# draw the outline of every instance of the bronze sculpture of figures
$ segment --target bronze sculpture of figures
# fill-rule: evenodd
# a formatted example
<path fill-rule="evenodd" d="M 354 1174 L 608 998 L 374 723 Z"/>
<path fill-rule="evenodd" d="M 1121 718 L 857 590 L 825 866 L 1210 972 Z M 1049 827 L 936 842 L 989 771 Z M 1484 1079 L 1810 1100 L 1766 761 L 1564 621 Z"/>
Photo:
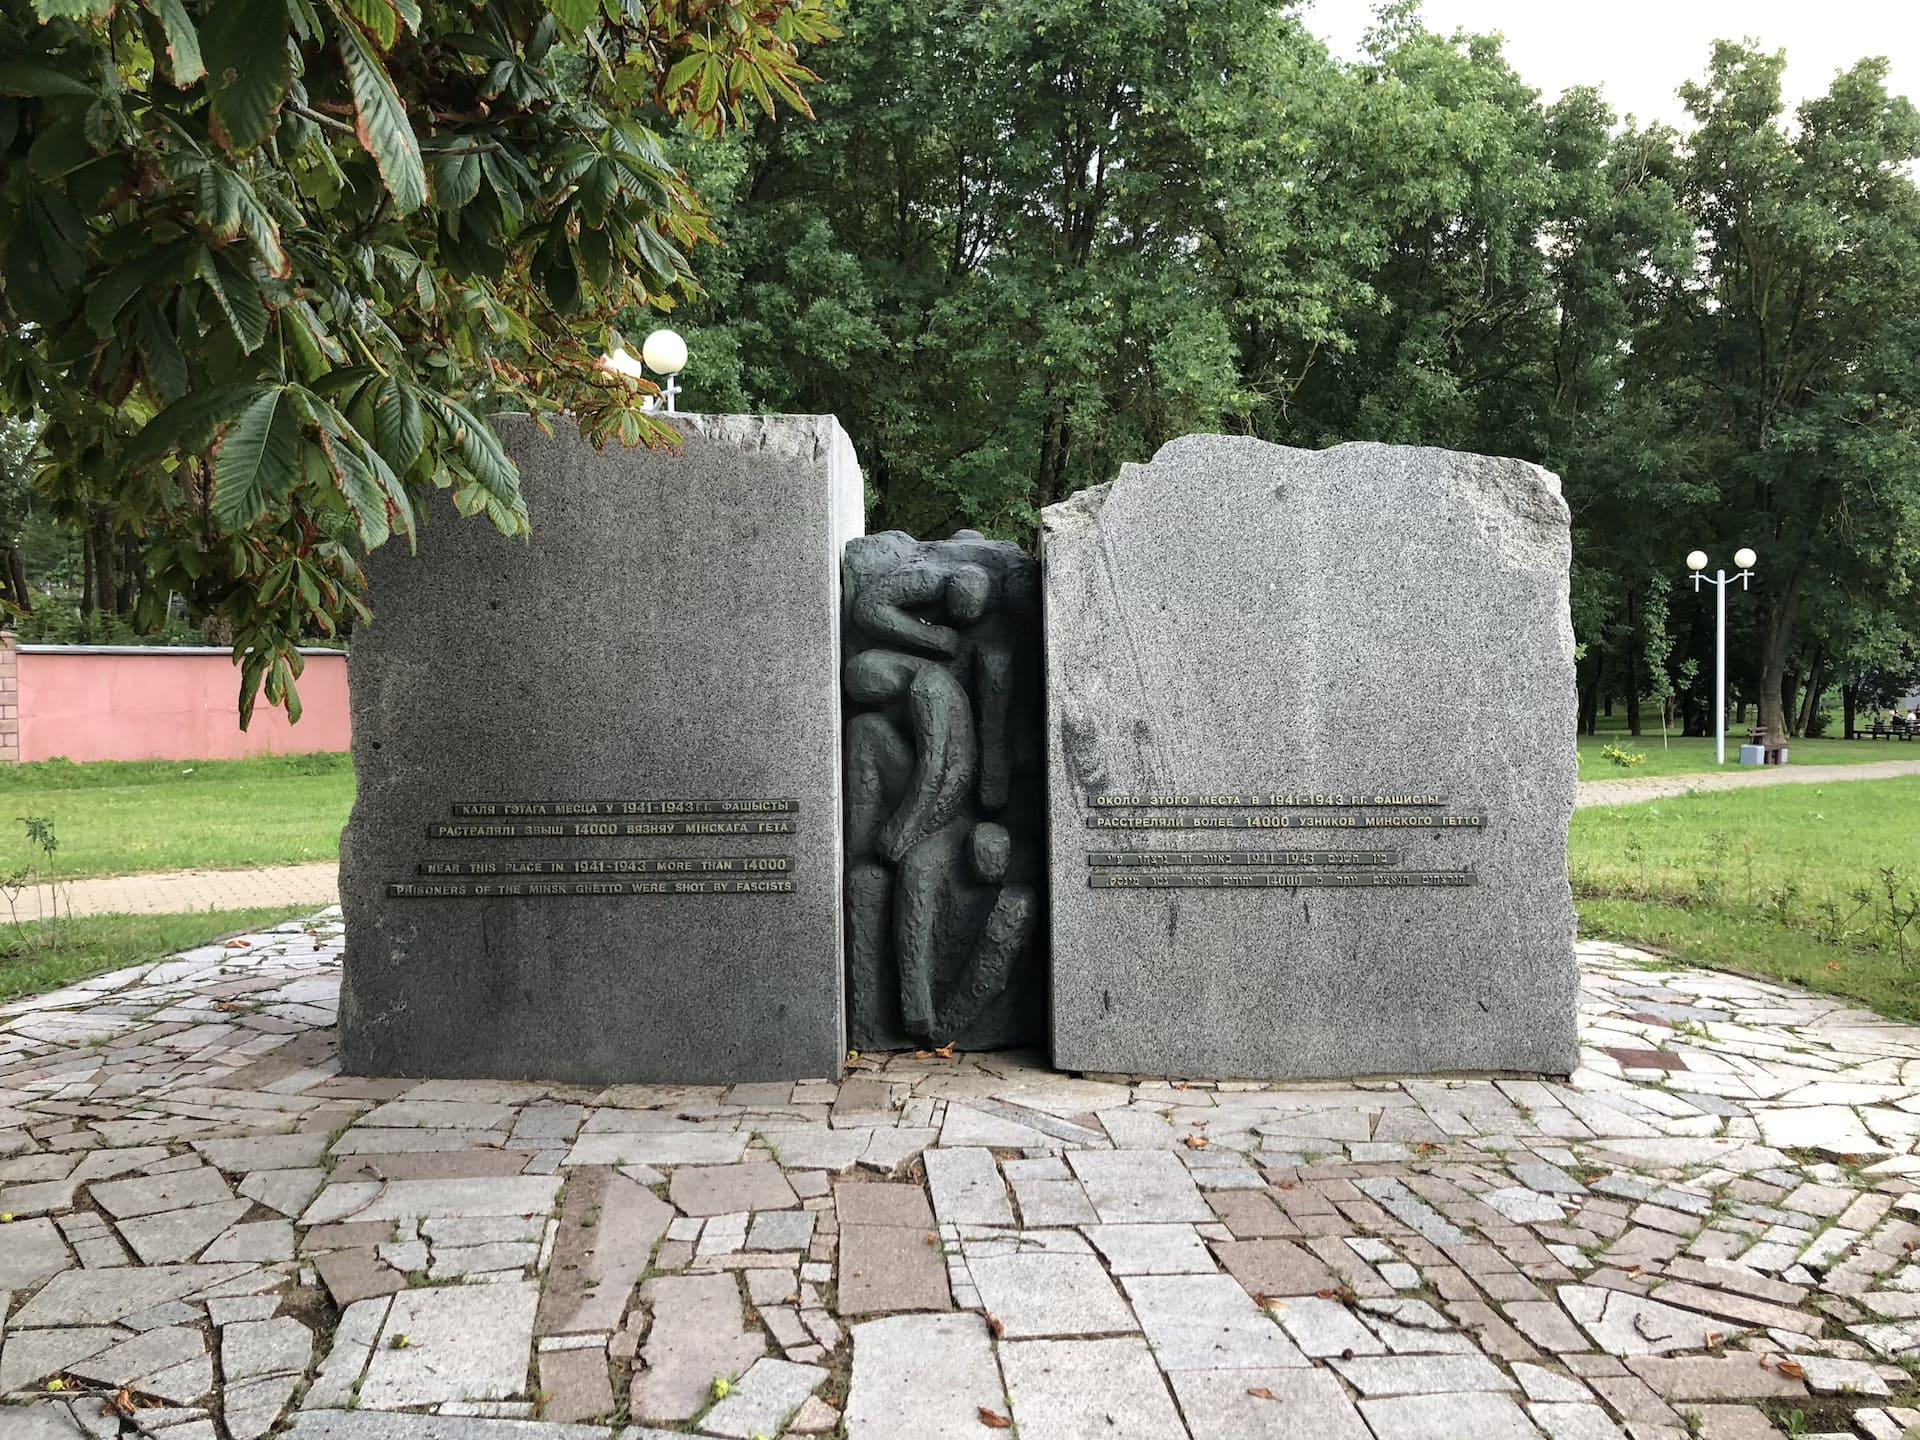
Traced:
<path fill-rule="evenodd" d="M 947 541 L 919 542 L 898 531 L 854 539 L 845 555 L 845 648 L 849 1041 L 860 1050 L 955 1043 L 970 1050 L 1039 1041 L 1044 1035 L 1043 759 L 1040 732 L 1038 575 L 1035 562 L 1019 548 L 963 530 Z"/>

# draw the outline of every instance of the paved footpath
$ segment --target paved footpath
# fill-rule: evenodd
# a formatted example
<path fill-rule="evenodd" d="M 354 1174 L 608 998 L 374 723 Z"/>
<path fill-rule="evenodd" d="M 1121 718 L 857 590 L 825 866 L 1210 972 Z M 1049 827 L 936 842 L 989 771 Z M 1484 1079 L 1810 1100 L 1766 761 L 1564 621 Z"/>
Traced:
<path fill-rule="evenodd" d="M 1732 790 L 1791 784 L 1820 784 L 1920 776 L 1920 760 L 1872 762 L 1858 764 L 1754 767 L 1689 775 L 1611 779 L 1578 783 L 1577 807 L 1632 804 L 1698 792 Z"/>
<path fill-rule="evenodd" d="M 1584 1057 L 1571 1081 L 1418 1079 L 1278 1086 L 1060 1075 L 1021 1055 L 893 1055 L 834 1082 L 605 1086 L 349 1078 L 334 1059 L 340 925 L 332 915 L 0 1007 L 0 1436 L 52 1440 L 143 1434 L 158 1440 L 255 1440 L 278 1425 L 295 1440 L 656 1440 L 675 1435 L 982 1440 L 1016 1426 L 1021 1440 L 1755 1440 L 1787 1433 L 1895 1437 L 1920 1419 L 1910 1364 L 1920 1357 L 1920 1032 L 1808 993 L 1713 973 L 1662 969 L 1630 950 L 1582 945 Z"/>
<path fill-rule="evenodd" d="M 107 913 L 163 914 L 278 906 L 329 905 L 337 902 L 337 861 L 235 870 L 198 870 L 72 880 L 59 885 L 57 903 L 52 885 L 25 889 L 16 909 L 21 920 L 43 918 L 56 903 L 61 914 L 81 915 Z"/>

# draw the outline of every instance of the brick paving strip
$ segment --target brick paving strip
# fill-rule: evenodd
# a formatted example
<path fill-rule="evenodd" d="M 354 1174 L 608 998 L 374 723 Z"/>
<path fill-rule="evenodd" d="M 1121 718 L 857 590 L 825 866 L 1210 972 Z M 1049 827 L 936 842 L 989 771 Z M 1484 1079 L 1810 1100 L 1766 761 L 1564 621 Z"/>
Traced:
<path fill-rule="evenodd" d="M 330 905 L 337 902 L 337 861 L 231 870 L 196 870 L 70 880 L 59 885 L 58 906 L 60 914 L 173 914 L 279 906 Z M 35 886 L 24 889 L 14 911 L 0 918 L 41 919 L 55 903 L 53 886 Z"/>
<path fill-rule="evenodd" d="M 1022 1440 L 1684 1440 L 1744 1440 L 1807 1433 L 1887 1440 L 1920 1421 L 1910 1363 L 1920 1359 L 1920 1032 L 1813 994 L 1727 975 L 1665 968 L 1626 948 L 1583 942 L 1583 1065 L 1570 1081 L 1409 1079 L 1285 1086 L 1057 1075 L 1026 1055 L 886 1056 L 836 1083 L 609 1086 L 344 1077 L 334 1060 L 341 924 L 333 913 L 0 1008 L 0 1437 L 257 1440 L 659 1440 L 668 1435 L 982 1440 L 1015 1425 Z"/>
<path fill-rule="evenodd" d="M 1699 774 L 1587 781 L 1579 783 L 1576 806 L 1622 805 L 1673 797 L 1696 792 L 1735 790 L 1791 784 L 1820 784 L 1920 776 L 1920 760 L 1865 762 L 1861 764 L 1751 767 Z"/>

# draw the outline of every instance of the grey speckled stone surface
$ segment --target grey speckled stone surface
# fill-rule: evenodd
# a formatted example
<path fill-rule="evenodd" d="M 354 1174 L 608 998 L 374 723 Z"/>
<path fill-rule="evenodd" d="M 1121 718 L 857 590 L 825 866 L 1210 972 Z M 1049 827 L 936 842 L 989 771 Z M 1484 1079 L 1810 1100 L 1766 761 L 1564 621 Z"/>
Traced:
<path fill-rule="evenodd" d="M 1064 1069 L 1209 1077 L 1298 1077 L 1458 1071 L 1568 1072 L 1574 1064 L 1577 985 L 1565 854 L 1576 776 L 1568 515 L 1556 477 L 1524 462 L 1363 443 L 1312 453 L 1239 437 L 1193 436 L 1042 513 L 1050 783 L 1053 1056 Z M 1473 867 L 1479 884 L 1455 888 L 1090 890 L 1089 850 L 1198 848 L 1390 848 L 1401 871 Z M 1445 813 L 1486 813 L 1486 828 L 1239 831 L 1089 830 L 1092 795 L 1298 794 L 1442 794 Z"/>
<path fill-rule="evenodd" d="M 839 621 L 840 550 L 862 527 L 862 481 L 850 443 L 831 417 L 678 417 L 683 453 L 593 447 L 561 420 L 550 438 L 522 417 L 498 425 L 523 474 L 532 539 L 509 540 L 436 504 L 413 557 L 401 543 L 382 548 L 368 563 L 376 623 L 355 638 L 352 702 L 358 797 L 344 840 L 340 880 L 348 934 L 341 1002 L 342 1060 L 355 1073 L 580 1081 L 742 1081 L 836 1075 L 844 1056 Z M 389 898 L 388 883 L 417 881 L 416 862 L 572 857 L 713 857 L 791 855 L 792 894 Z M 793 835 L 427 839 L 455 802 L 795 798 Z"/>

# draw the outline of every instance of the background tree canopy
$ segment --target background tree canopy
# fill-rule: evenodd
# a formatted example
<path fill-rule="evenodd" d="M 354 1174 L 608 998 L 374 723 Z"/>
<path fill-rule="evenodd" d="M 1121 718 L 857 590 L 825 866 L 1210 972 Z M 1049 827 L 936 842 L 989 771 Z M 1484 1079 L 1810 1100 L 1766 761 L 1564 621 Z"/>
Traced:
<path fill-rule="evenodd" d="M 709 136 L 782 104 L 804 108 L 798 46 L 832 34 L 821 0 L 35 0 L 0 17 L 0 386 L 9 415 L 33 417 L 40 456 L 37 490 L 86 539 L 84 606 L 129 610 L 136 625 L 160 626 L 176 596 L 234 642 L 244 720 L 259 689 L 297 715 L 298 639 L 366 617 L 358 555 L 411 532 L 422 493 L 448 488 L 460 511 L 513 534 L 528 523 L 514 470 L 479 414 L 494 408 L 575 409 L 595 432 L 631 443 L 667 438 L 638 408 L 638 390 L 597 368 L 616 312 L 669 305 L 692 290 L 686 252 L 711 236 L 707 214 L 655 127 Z"/>
<path fill-rule="evenodd" d="M 1359 61 L 1335 60 L 1288 5 L 1246 0 L 849 0 L 730 0 L 574 0 L 422 5 L 406 0 L 122 0 L 40 0 L 53 18 L 8 20 L 0 79 L 0 228 L 9 274 L 0 357 L 13 411 L 42 422 L 40 499 L 86 532 L 88 590 L 224 618 L 277 699 L 292 640 L 355 615 L 358 550 L 409 527 L 413 494 L 436 483 L 507 530 L 523 524 L 511 472 L 476 417 L 499 405 L 569 406 L 601 434 L 648 439 L 634 396 L 592 369 L 612 321 L 638 331 L 678 298 L 699 409 L 835 411 L 859 441 L 878 527 L 1032 538 L 1039 509 L 1190 429 L 1224 429 L 1310 447 L 1363 438 L 1522 455 L 1560 472 L 1576 516 L 1575 610 L 1585 719 L 1618 697 L 1637 732 L 1645 700 L 1705 726 L 1710 607 L 1684 592 L 1684 551 L 1760 550 L 1760 591 L 1733 606 L 1734 691 L 1778 734 L 1816 726 L 1830 684 L 1853 706 L 1882 704 L 1919 673 L 1920 417 L 1920 199 L 1913 184 L 1920 123 L 1869 59 L 1789 116 L 1776 55 L 1723 43 L 1687 93 L 1688 131 L 1624 124 L 1593 89 L 1545 105 L 1489 37 L 1429 33 L 1410 0 L 1387 4 Z M 286 67 L 216 63 L 263 28 L 286 36 Z M 776 118 L 806 88 L 816 119 Z"/>
<path fill-rule="evenodd" d="M 1811 724 L 1825 684 L 1880 702 L 1920 672 L 1916 431 L 1916 122 L 1912 106 L 1886 92 L 1884 63 L 1865 60 L 1794 116 L 1782 112 L 1779 56 L 1721 44 L 1688 94 L 1692 132 L 1624 126 L 1592 89 L 1544 105 L 1489 37 L 1430 34 L 1407 3 L 1387 5 L 1359 63 L 1336 61 L 1289 7 L 1244 0 L 853 0 L 839 41 L 820 51 L 817 123 L 753 129 L 691 158 L 727 246 L 697 255 L 689 387 L 703 406 L 836 411 L 859 439 L 874 493 L 873 524 L 939 535 L 960 524 L 1029 539 L 1041 507 L 1190 429 L 1228 429 L 1309 448 L 1364 438 L 1525 456 L 1561 473 L 1576 516 L 1576 615 L 1586 716 L 1617 695 L 1638 732 L 1641 700 L 1672 696 L 1693 728 L 1711 723 L 1695 673 L 1711 671 L 1710 606 L 1682 595 L 1685 551 L 1754 545 L 1763 557 L 1759 593 L 1734 608 L 1735 688 L 1779 734 Z"/>

